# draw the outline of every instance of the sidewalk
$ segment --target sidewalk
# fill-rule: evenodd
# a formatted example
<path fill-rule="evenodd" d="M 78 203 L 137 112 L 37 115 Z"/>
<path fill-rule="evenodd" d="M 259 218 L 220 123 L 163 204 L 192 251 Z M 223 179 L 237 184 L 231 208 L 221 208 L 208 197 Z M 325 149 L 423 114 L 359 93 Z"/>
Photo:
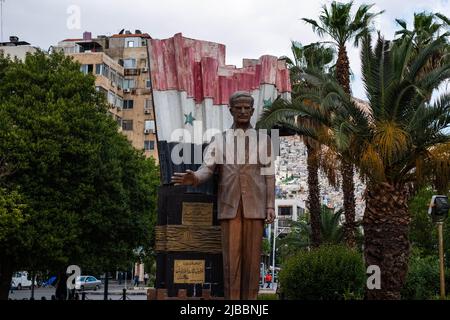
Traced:
<path fill-rule="evenodd" d="M 275 283 L 274 282 L 273 287 L 268 288 L 267 289 L 265 284 L 264 287 L 259 289 L 259 294 L 275 294 L 277 289 L 277 285 L 279 284 Z"/>
<path fill-rule="evenodd" d="M 144 286 L 142 283 L 142 286 L 137 287 L 133 287 L 131 282 L 127 280 L 126 287 L 127 291 L 126 292 L 127 295 L 147 295 L 147 290 L 152 287 Z M 108 294 L 111 295 L 123 295 L 123 290 L 125 287 L 125 283 L 119 284 L 118 285 L 118 281 L 114 280 L 110 280 L 108 284 Z M 96 291 L 91 290 L 87 291 L 89 294 L 96 295 L 103 295 L 104 293 L 104 283 L 102 283 L 102 286 L 100 290 L 96 290 Z"/>

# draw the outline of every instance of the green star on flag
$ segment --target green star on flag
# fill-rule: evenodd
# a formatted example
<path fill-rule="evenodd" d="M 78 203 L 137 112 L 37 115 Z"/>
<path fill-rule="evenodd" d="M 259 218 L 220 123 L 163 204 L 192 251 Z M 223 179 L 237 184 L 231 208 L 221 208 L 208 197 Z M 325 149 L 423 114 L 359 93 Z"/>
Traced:
<path fill-rule="evenodd" d="M 193 121 L 196 120 L 192 115 L 192 112 L 188 113 L 190 114 L 184 114 L 184 115 L 186 119 L 185 120 L 185 124 L 184 122 L 185 126 L 187 124 L 193 125 Z"/>
<path fill-rule="evenodd" d="M 272 105 L 272 101 L 270 97 L 269 99 L 265 100 L 267 99 L 263 99 L 263 108 L 267 108 L 266 109 L 271 107 Z"/>

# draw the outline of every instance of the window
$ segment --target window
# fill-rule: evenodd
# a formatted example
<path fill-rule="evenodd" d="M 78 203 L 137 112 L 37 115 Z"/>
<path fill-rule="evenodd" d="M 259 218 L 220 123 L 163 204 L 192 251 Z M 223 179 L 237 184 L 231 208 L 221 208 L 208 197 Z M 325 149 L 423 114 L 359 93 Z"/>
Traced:
<path fill-rule="evenodd" d="M 144 114 L 149 115 L 151 116 L 153 111 L 152 108 L 152 101 L 151 99 L 147 99 L 145 100 L 144 109 Z"/>
<path fill-rule="evenodd" d="M 124 87 L 123 86 L 124 79 L 122 75 L 118 74 L 117 78 L 118 78 L 117 82 L 118 80 L 117 86 L 120 88 Z"/>
<path fill-rule="evenodd" d="M 115 70 L 111 69 L 110 72 L 110 79 L 113 85 L 117 85 L 117 74 Z"/>
<path fill-rule="evenodd" d="M 149 60 L 145 59 L 140 59 L 140 64 L 141 68 L 146 68 L 148 67 L 147 62 Z"/>
<path fill-rule="evenodd" d="M 96 75 L 98 75 L 102 73 L 102 68 L 103 64 L 96 64 Z"/>
<path fill-rule="evenodd" d="M 292 207 L 290 206 L 279 206 L 278 210 L 278 214 L 281 216 L 292 215 Z"/>
<path fill-rule="evenodd" d="M 104 94 L 105 98 L 108 98 L 108 90 L 107 90 L 104 88 L 100 86 L 97 86 L 96 89 L 96 91 L 100 92 Z"/>
<path fill-rule="evenodd" d="M 103 64 L 102 71 L 102 75 L 105 77 L 109 78 L 109 74 L 110 70 L 109 66 L 105 64 Z"/>
<path fill-rule="evenodd" d="M 122 120 L 122 129 L 125 131 L 132 131 L 133 129 L 133 120 Z"/>
<path fill-rule="evenodd" d="M 147 79 L 146 82 L 146 88 L 151 88 L 151 83 L 150 79 Z"/>
<path fill-rule="evenodd" d="M 135 80 L 133 79 L 124 79 L 123 85 L 123 89 L 134 89 L 135 87 Z"/>
<path fill-rule="evenodd" d="M 116 94 L 115 96 L 114 92 L 110 91 L 109 90 L 107 99 L 109 104 L 114 105 L 115 105 Z"/>
<path fill-rule="evenodd" d="M 125 65 L 123 65 L 125 69 L 129 69 L 136 68 L 136 59 L 125 59 L 123 60 L 124 64 Z"/>
<path fill-rule="evenodd" d="M 115 106 L 119 108 L 122 108 L 123 106 L 123 99 L 121 97 L 117 96 L 116 97 Z"/>
<path fill-rule="evenodd" d="M 123 108 L 126 109 L 133 109 L 134 105 L 134 100 L 124 100 Z"/>
<path fill-rule="evenodd" d="M 127 47 L 130 48 L 134 47 L 134 41 L 127 41 Z"/>
<path fill-rule="evenodd" d="M 145 123 L 145 128 L 146 132 L 149 131 L 154 132 L 155 130 L 155 121 L 153 120 L 146 120 Z"/>
<path fill-rule="evenodd" d="M 145 140 L 144 143 L 144 150 L 147 151 L 154 150 L 154 144 L 155 142 L 151 140 Z"/>
<path fill-rule="evenodd" d="M 91 64 L 86 64 L 82 65 L 80 69 L 82 73 L 86 74 L 91 73 L 93 73 L 93 66 L 95 65 Z"/>

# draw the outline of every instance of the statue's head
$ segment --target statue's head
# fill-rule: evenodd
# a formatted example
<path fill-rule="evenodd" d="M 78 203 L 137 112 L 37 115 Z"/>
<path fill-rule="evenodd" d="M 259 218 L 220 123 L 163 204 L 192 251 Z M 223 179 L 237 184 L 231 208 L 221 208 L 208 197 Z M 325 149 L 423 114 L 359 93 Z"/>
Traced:
<path fill-rule="evenodd" d="M 252 96 L 247 92 L 242 91 L 238 91 L 231 95 L 229 102 L 230 111 L 233 117 L 235 124 L 245 125 L 250 123 L 250 120 L 254 112 L 253 104 L 254 106 L 254 100 Z"/>

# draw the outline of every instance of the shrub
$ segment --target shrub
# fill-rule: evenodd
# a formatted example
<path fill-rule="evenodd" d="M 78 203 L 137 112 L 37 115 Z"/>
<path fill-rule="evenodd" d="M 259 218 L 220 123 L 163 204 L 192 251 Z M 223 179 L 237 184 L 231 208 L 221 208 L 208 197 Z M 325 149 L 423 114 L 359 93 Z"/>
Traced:
<path fill-rule="evenodd" d="M 275 294 L 258 294 L 257 299 L 258 300 L 278 300 L 278 296 Z"/>
<path fill-rule="evenodd" d="M 436 256 L 421 256 L 421 251 L 417 249 L 414 249 L 410 258 L 409 268 L 405 285 L 402 290 L 402 299 L 412 300 L 412 299 L 416 300 L 433 299 L 434 295 L 439 295 L 439 258 Z"/>
<path fill-rule="evenodd" d="M 362 298 L 364 290 L 366 275 L 363 260 L 361 254 L 356 251 L 343 246 L 323 246 L 308 252 L 308 251 L 301 252 L 286 261 L 282 268 L 280 276 L 281 288 L 286 299 L 317 300 L 337 300 Z"/>

